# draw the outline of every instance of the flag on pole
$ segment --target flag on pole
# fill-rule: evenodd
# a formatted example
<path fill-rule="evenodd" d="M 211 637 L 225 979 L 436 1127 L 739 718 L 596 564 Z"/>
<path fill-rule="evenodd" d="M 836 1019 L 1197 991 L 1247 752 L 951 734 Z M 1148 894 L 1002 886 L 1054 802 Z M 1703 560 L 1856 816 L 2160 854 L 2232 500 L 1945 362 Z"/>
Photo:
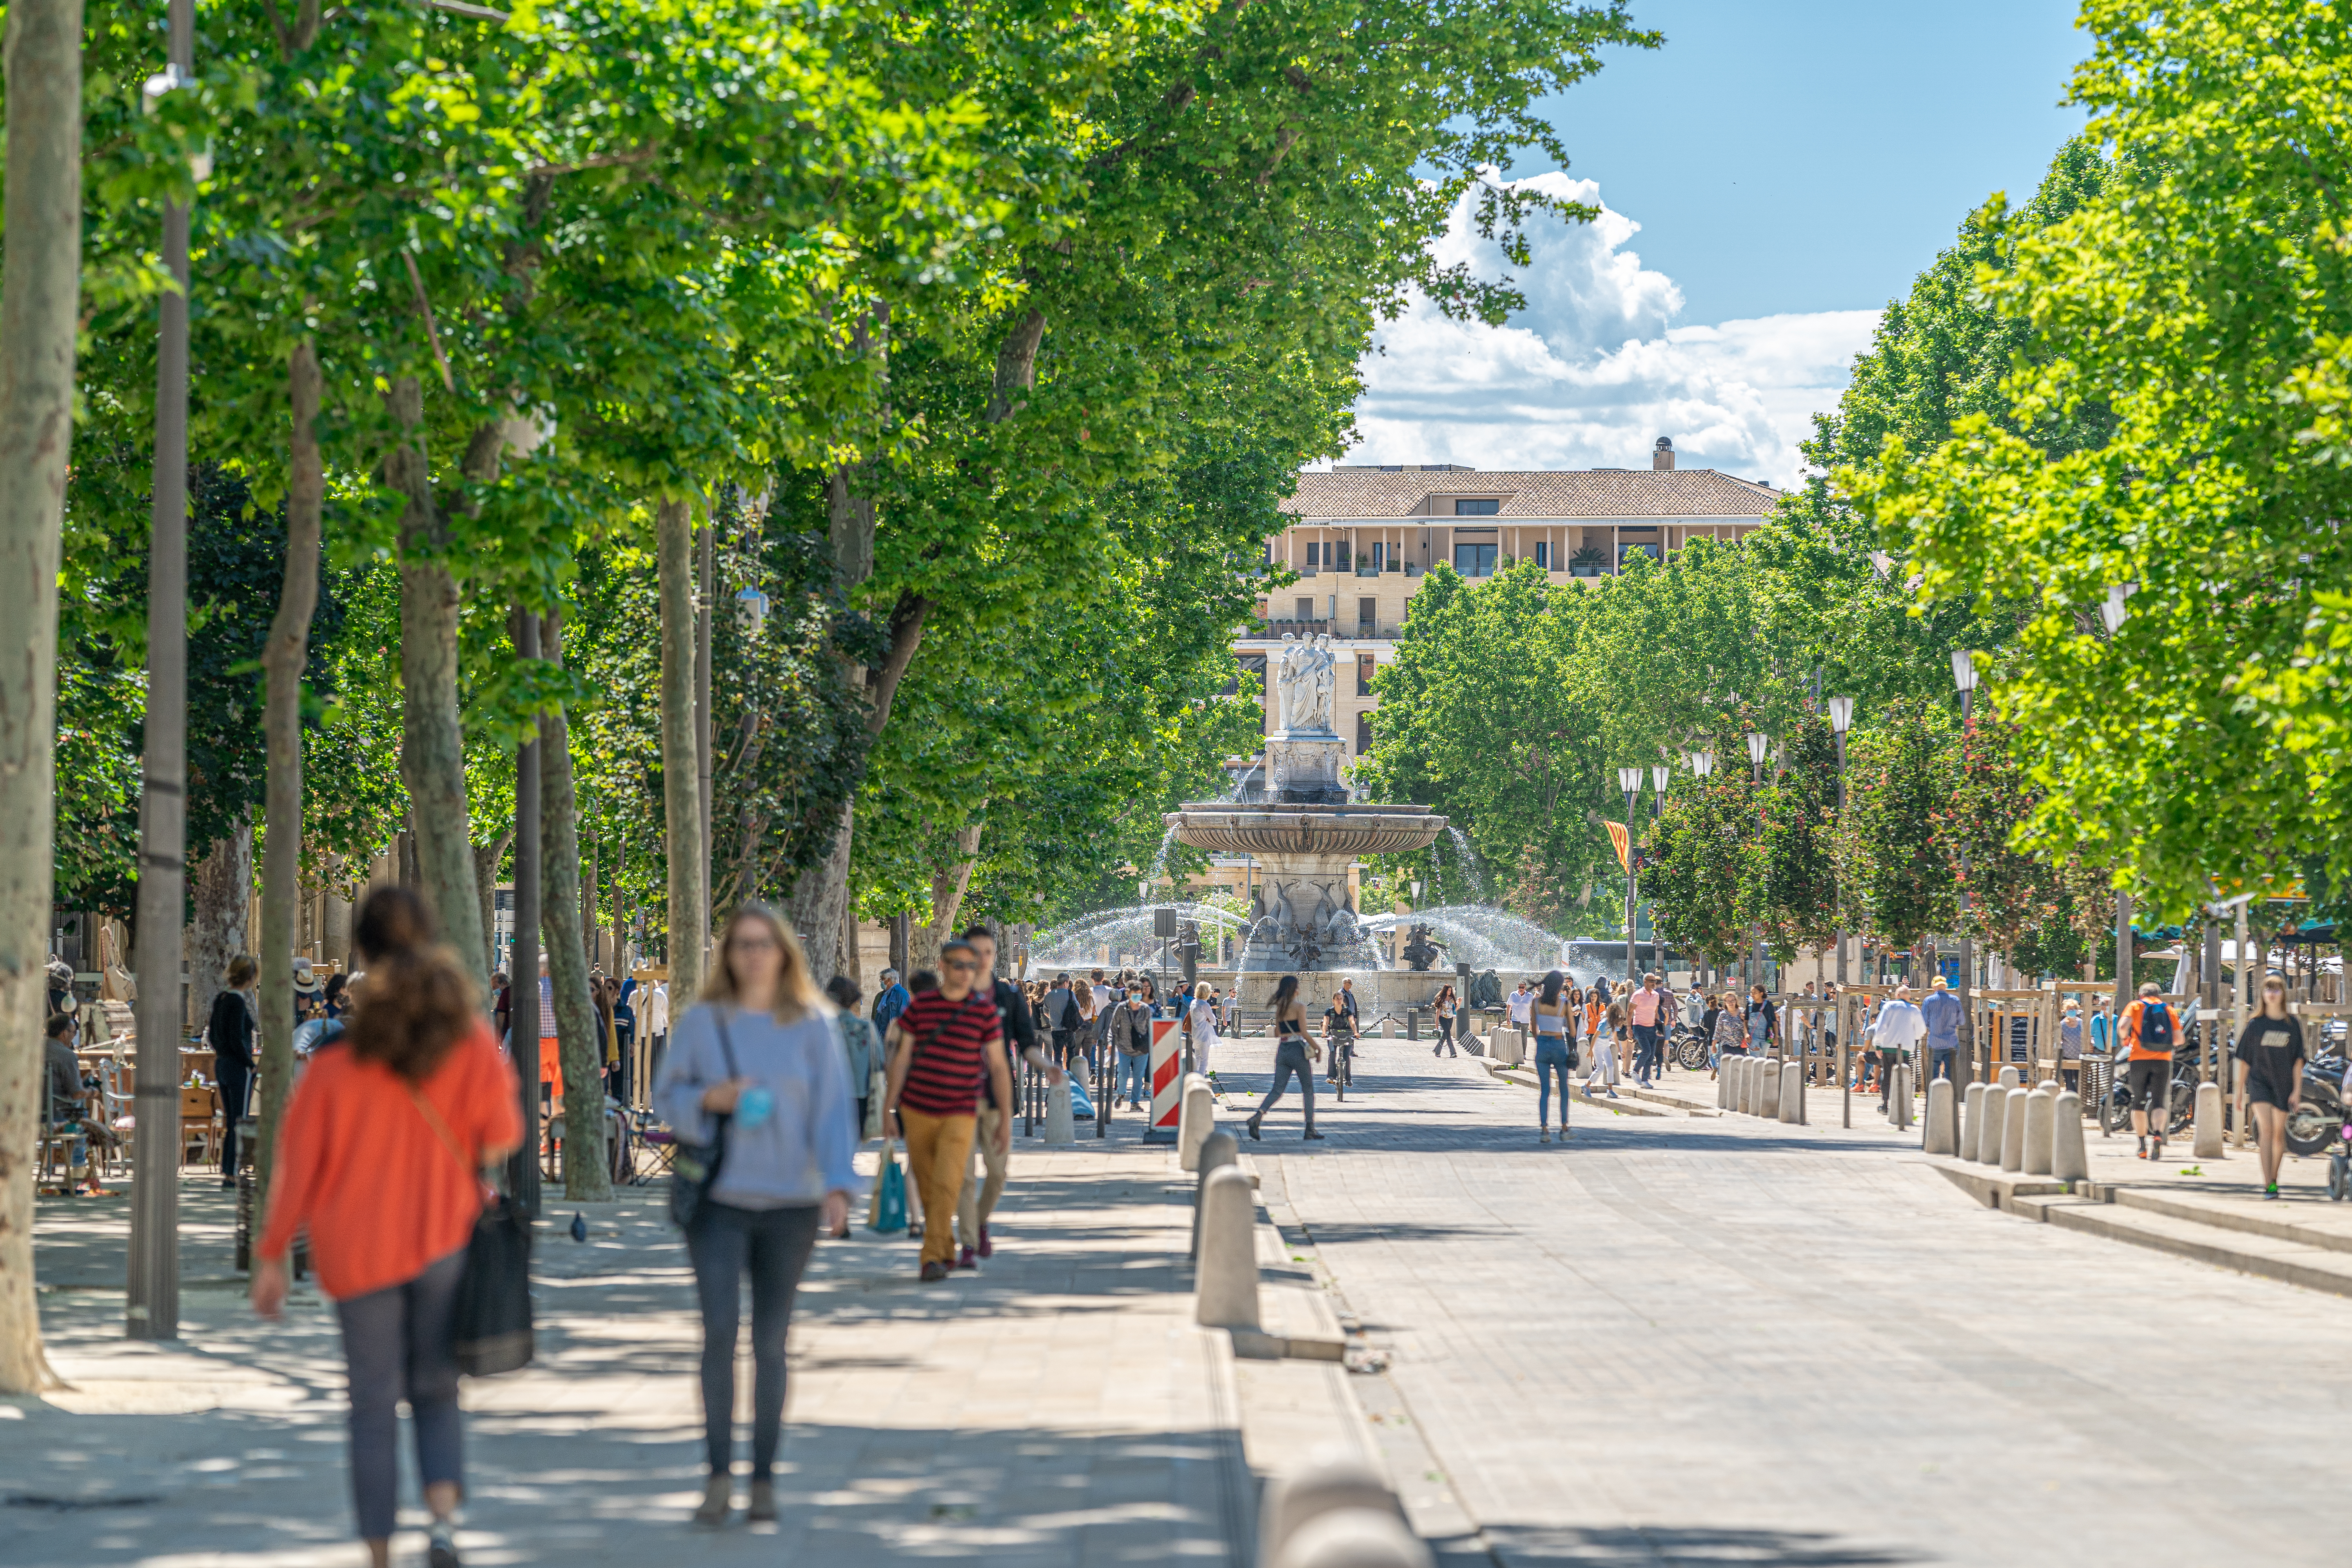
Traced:
<path fill-rule="evenodd" d="M 1629 858 L 1629 837 L 1626 824 L 1604 820 L 1603 825 L 1608 832 L 1622 868 L 1630 870 Z"/>

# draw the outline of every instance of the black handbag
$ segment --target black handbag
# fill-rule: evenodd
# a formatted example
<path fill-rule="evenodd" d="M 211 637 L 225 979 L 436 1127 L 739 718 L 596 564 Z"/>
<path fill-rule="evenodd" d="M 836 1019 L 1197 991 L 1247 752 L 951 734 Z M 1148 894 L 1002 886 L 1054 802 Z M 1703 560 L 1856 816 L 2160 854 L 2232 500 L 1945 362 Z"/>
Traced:
<path fill-rule="evenodd" d="M 730 1113 L 714 1113 L 712 1137 L 708 1143 L 693 1143 L 681 1140 L 676 1142 L 669 1194 L 669 1212 L 672 1222 L 684 1230 L 691 1226 L 719 1173 L 725 1154 Z M 715 1006 L 712 1011 L 730 1080 L 739 1075 L 723 1012 Z"/>
<path fill-rule="evenodd" d="M 508 1195 L 494 1194 L 486 1201 L 469 1237 L 453 1310 L 450 1350 L 462 1374 L 486 1376 L 518 1370 L 533 1360 L 535 1344 L 530 1283 L 530 1226 Z M 479 1179 L 438 1114 L 413 1083 L 407 1087 L 421 1114 L 472 1181 Z"/>

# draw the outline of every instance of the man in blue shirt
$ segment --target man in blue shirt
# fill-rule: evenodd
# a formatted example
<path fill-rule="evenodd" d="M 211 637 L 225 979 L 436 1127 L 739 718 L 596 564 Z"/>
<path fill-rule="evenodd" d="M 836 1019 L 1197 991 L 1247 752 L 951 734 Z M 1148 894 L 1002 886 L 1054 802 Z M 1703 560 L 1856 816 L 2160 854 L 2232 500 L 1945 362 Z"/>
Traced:
<path fill-rule="evenodd" d="M 1918 1009 L 1927 1025 L 1927 1043 L 1933 1063 L 1930 1078 L 1950 1078 L 1953 1058 L 1959 1046 L 1959 1031 L 1965 1011 L 1958 998 L 1951 993 L 1948 981 L 1940 974 L 1933 980 L 1931 992 Z"/>
<path fill-rule="evenodd" d="M 873 1005 L 872 1016 L 877 1039 L 887 1039 L 890 1025 L 907 1007 L 911 1000 L 910 994 L 900 981 L 896 969 L 885 968 L 880 976 L 883 983 Z"/>

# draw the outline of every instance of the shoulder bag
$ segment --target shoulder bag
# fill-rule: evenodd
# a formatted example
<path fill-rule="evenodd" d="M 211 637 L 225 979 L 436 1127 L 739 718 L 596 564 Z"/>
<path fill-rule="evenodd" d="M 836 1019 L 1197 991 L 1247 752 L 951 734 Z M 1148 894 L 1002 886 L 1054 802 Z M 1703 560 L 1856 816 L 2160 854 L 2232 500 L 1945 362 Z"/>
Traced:
<path fill-rule="evenodd" d="M 719 1175 L 725 1155 L 730 1113 L 714 1113 L 712 1136 L 707 1143 L 695 1143 L 681 1140 L 676 1143 L 669 1195 L 669 1211 L 672 1221 L 682 1229 L 689 1228 Z M 731 1047 L 731 1037 L 721 1007 L 711 1008 L 730 1079 L 740 1076 Z"/>
<path fill-rule="evenodd" d="M 486 1376 L 516 1370 L 530 1363 L 536 1350 L 530 1286 L 530 1227 L 508 1195 L 493 1192 L 487 1195 L 469 1238 L 452 1316 L 451 1352 L 462 1374 Z M 471 1181 L 480 1183 L 479 1172 L 467 1159 L 445 1122 L 415 1084 L 406 1084 L 414 1104 Z"/>

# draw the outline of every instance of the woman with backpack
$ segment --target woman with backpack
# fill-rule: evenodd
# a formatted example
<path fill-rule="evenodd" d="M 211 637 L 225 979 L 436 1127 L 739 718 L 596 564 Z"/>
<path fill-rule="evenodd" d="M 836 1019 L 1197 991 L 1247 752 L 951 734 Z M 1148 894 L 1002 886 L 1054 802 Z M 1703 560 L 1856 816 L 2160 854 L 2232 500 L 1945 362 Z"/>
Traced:
<path fill-rule="evenodd" d="M 848 1070 L 831 1020 L 795 937 L 772 910 L 751 902 L 729 920 L 699 1001 L 676 1024 L 654 1109 L 685 1142 L 708 1146 L 724 1131 L 724 1152 L 685 1232 L 704 1332 L 700 1366 L 708 1477 L 694 1522 L 717 1527 L 732 1511 L 736 1352 L 742 1283 L 748 1273 L 752 1302 L 752 1453 L 748 1517 L 756 1521 L 777 1518 L 772 1476 L 785 1397 L 787 1330 L 797 1286 L 820 1228 L 837 1234 L 845 1224 L 849 1194 L 856 1188 Z"/>
<path fill-rule="evenodd" d="M 433 1568 L 456 1568 L 455 1516 L 463 1494 L 461 1420 L 452 1343 L 455 1309 L 469 1240 L 484 1201 L 480 1170 L 502 1160 L 521 1142 L 518 1081 L 483 1019 L 474 985 L 454 952 L 438 942 L 422 901 L 408 889 L 385 886 L 370 895 L 354 920 L 353 941 L 367 971 L 342 1037 L 320 1048 L 295 1085 L 282 1118 L 262 1235 L 255 1247 L 251 1302 L 264 1319 L 278 1318 L 288 1291 L 287 1255 L 298 1233 L 306 1231 L 321 1290 L 336 1303 L 349 1372 L 351 1468 L 359 1528 L 375 1568 L 387 1565 L 398 1494 L 397 1405 L 409 1403 L 420 1479 L 431 1519 L 428 1560 Z"/>

